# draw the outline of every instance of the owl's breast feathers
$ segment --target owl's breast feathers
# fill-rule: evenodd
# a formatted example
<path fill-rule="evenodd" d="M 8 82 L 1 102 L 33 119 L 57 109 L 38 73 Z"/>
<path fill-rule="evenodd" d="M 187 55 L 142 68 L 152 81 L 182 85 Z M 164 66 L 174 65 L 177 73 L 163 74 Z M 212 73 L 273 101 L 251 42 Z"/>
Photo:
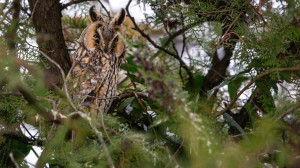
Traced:
<path fill-rule="evenodd" d="M 105 113 L 108 109 L 113 99 L 116 94 L 116 89 L 119 69 L 122 57 L 118 57 L 112 52 L 106 54 L 100 50 L 87 50 L 82 45 L 76 49 L 73 65 L 68 75 L 67 80 L 68 88 L 72 98 L 75 102 L 82 106 L 88 106 L 91 108 L 101 110 Z"/>

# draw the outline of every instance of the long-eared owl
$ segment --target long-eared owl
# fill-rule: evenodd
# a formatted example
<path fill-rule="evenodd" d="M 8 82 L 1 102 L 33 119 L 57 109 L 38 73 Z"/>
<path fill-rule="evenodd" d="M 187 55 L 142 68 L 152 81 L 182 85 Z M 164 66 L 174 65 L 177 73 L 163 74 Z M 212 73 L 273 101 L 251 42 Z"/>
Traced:
<path fill-rule="evenodd" d="M 76 50 L 73 55 L 73 65 L 67 77 L 67 82 L 69 91 L 74 102 L 75 102 L 84 107 L 90 112 L 92 116 L 97 116 L 98 112 L 106 113 L 108 109 L 109 109 L 117 91 L 118 74 L 120 67 L 121 61 L 125 54 L 126 50 L 125 43 L 119 38 L 122 34 L 121 25 L 123 23 L 125 16 L 125 10 L 123 9 L 109 22 L 104 20 L 94 6 L 92 6 L 89 11 L 89 18 L 91 22 L 84 30 L 76 43 Z"/>

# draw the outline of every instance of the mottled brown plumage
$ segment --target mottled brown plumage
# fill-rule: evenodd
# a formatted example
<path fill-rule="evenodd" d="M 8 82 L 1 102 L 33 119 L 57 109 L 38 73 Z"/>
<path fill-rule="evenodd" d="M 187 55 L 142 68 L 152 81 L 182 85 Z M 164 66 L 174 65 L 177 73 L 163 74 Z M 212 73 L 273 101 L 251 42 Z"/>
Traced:
<path fill-rule="evenodd" d="M 125 17 L 125 13 L 124 9 L 110 22 L 104 21 L 93 5 L 89 12 L 89 16 L 91 23 L 85 28 L 77 42 L 76 50 L 73 56 L 73 65 L 67 77 L 67 82 L 69 91 L 73 100 L 73 101 L 86 108 L 90 112 L 92 116 L 96 116 L 98 112 L 107 112 L 111 105 L 113 98 L 116 94 L 117 90 L 118 74 L 122 58 L 125 56 L 125 45 L 119 37 L 121 34 L 121 25 Z"/>

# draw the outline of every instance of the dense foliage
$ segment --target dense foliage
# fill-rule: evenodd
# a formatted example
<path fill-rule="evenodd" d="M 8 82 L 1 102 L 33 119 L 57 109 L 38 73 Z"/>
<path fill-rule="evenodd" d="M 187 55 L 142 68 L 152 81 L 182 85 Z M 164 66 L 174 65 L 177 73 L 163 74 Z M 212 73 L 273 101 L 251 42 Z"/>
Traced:
<path fill-rule="evenodd" d="M 63 71 L 53 71 L 56 67 L 48 59 L 60 59 L 51 55 L 51 51 L 56 51 L 55 45 L 49 45 L 48 41 L 55 42 L 56 37 L 51 37 L 49 32 L 42 33 L 45 28 L 39 29 L 34 19 L 41 13 L 35 13 L 32 2 L 43 5 L 44 1 L 26 0 L 7 0 L 0 5 L 0 161 L 0 167 L 32 167 L 25 158 L 31 150 L 36 153 L 34 147 L 40 147 L 43 151 L 38 157 L 36 167 L 60 168 L 65 167 L 209 167 L 300 167 L 300 6 L 299 0 L 192 0 L 147 0 L 129 1 L 126 7 L 127 17 L 123 26 L 126 36 L 122 37 L 128 48 L 127 54 L 121 67 L 120 82 L 118 86 L 119 96 L 115 97 L 113 104 L 108 114 L 102 114 L 100 121 L 88 116 L 86 111 L 77 105 L 73 108 L 71 100 L 66 96 L 67 91 L 62 89 L 63 83 L 59 82 L 68 67 L 56 60 Z M 91 4 L 108 3 L 110 1 L 84 2 L 72 0 L 61 2 L 62 17 L 61 22 L 64 38 L 69 55 L 73 53 L 76 40 L 88 23 L 87 13 Z M 129 10 L 136 2 L 142 10 L 145 5 L 151 7 L 152 13 L 146 15 L 142 22 L 135 22 L 136 15 Z M 38 132 L 34 135 L 26 128 L 30 125 Z M 78 11 L 71 17 L 63 11 Z M 108 17 L 108 13 L 101 6 L 101 11 L 104 17 Z"/>

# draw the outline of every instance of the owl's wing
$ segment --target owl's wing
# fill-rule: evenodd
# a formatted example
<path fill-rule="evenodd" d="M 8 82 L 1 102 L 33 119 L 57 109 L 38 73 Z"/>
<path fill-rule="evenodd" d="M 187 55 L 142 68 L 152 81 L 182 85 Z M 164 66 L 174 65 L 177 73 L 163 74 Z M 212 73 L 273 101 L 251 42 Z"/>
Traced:
<path fill-rule="evenodd" d="M 68 76 L 68 80 L 69 91 L 71 92 L 72 98 L 72 99 L 81 104 L 85 103 L 89 103 L 89 100 L 94 97 L 95 98 L 97 92 L 102 85 L 106 73 L 104 71 L 108 68 L 105 68 L 105 64 L 102 64 L 101 59 L 102 58 L 99 54 L 92 52 L 87 52 L 82 56 L 77 56 L 76 59 Z"/>

